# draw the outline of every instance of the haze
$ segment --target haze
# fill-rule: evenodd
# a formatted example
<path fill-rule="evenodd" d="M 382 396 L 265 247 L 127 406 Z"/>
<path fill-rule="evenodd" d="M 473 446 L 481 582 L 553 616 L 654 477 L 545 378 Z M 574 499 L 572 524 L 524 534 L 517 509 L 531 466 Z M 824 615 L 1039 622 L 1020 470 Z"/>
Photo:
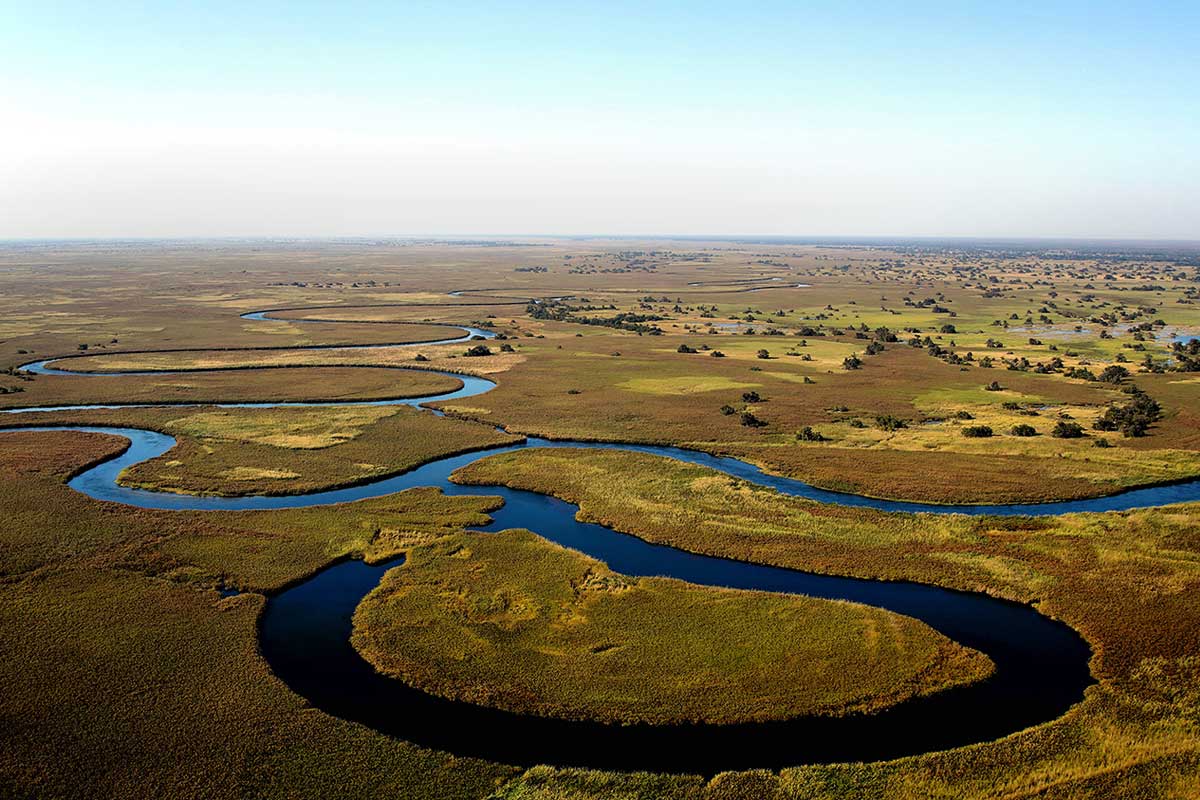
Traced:
<path fill-rule="evenodd" d="M 589 4 L 405 4 L 209 3 L 190 6 L 67 3 L 0 5 L 0 238 L 512 233 L 715 234 L 1200 238 L 1200 61 L 1194 39 L 1200 17 L 1196 3 L 1057 3 L 795 4 L 621 3 Z"/>

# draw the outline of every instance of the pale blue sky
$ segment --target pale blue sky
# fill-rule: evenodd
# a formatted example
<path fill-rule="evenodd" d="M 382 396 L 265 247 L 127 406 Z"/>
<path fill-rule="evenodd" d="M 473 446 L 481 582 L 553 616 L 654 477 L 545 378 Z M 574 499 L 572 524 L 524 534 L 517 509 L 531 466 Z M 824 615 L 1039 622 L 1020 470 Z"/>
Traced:
<path fill-rule="evenodd" d="M 0 236 L 316 235 L 482 233 L 940 235 L 1200 238 L 1200 2 L 1186 3 L 364 3 L 0 3 Z"/>

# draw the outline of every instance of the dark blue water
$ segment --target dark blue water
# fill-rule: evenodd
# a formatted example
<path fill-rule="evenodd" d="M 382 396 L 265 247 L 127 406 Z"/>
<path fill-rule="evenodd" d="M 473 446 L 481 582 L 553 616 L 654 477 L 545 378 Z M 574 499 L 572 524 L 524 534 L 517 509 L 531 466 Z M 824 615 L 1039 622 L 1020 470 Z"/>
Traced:
<path fill-rule="evenodd" d="M 576 507 L 552 497 L 501 487 L 465 487 L 448 482 L 451 471 L 492 453 L 531 446 L 613 447 L 609 445 L 541 441 L 451 457 L 370 485 L 300 496 L 219 498 L 176 495 L 122 487 L 114 483 L 122 468 L 168 451 L 175 440 L 160 433 L 124 428 L 83 427 L 66 429 L 116 433 L 130 438 L 129 450 L 72 478 L 70 486 L 94 498 L 160 509 L 271 509 L 350 501 L 418 486 L 438 486 L 448 494 L 497 494 L 505 501 L 486 530 L 522 527 L 601 560 L 618 572 L 635 576 L 662 575 L 702 585 L 794 593 L 866 603 L 920 619 L 952 639 L 986 653 L 996 665 L 996 674 L 983 682 L 908 701 L 878 714 L 739 725 L 613 726 L 530 717 L 437 698 L 375 673 L 349 643 L 353 610 L 393 563 L 372 567 L 358 561 L 343 562 L 270 599 L 259 625 L 262 653 L 278 676 L 319 709 L 422 745 L 517 764 L 549 763 L 609 768 L 702 772 L 815 762 L 890 758 L 992 739 L 1056 717 L 1080 699 L 1090 681 L 1088 647 L 1074 631 L 1026 606 L 915 583 L 871 581 L 820 575 L 693 554 L 575 520 Z M 708 466 L 733 461 L 667 448 L 637 447 L 644 451 L 685 457 Z"/>
<path fill-rule="evenodd" d="M 486 530 L 523 527 L 604 561 L 617 571 L 632 576 L 666 575 L 698 584 L 791 593 L 866 603 L 921 619 L 950 638 L 988 654 L 997 670 L 985 681 L 904 702 L 880 713 L 732 725 L 619 726 L 526 716 L 437 698 L 377 673 L 349 644 L 356 605 L 400 559 L 376 567 L 348 560 L 269 600 L 260 622 L 261 650 L 276 674 L 318 709 L 424 746 L 521 765 L 544 763 L 611 769 L 711 773 L 723 770 L 850 760 L 887 759 L 994 739 L 1061 715 L 1078 700 L 1090 683 L 1088 646 L 1069 628 L 1019 604 L 914 583 L 856 580 L 707 557 L 656 545 L 573 518 L 577 508 L 554 498 L 507 488 L 474 489 L 501 496 L 505 503 Z M 446 491 L 461 494 L 464 488 L 448 485 Z"/>
<path fill-rule="evenodd" d="M 441 459 L 406 473 L 357 486 L 299 496 L 197 497 L 126 488 L 115 483 L 122 469 L 166 452 L 176 443 L 167 435 L 130 428 L 58 426 L 37 429 L 98 431 L 126 436 L 132 444 L 125 452 L 72 478 L 69 486 L 93 498 L 158 509 L 278 509 L 347 502 L 421 486 L 438 486 L 448 494 L 499 495 L 505 501 L 486 530 L 522 527 L 606 562 L 615 571 L 634 576 L 663 575 L 703 585 L 794 593 L 860 602 L 915 617 L 958 642 L 986 653 L 997 667 L 988 680 L 909 701 L 879 713 L 738 725 L 616 726 L 525 716 L 437 698 L 376 673 L 350 645 L 351 616 L 361 600 L 398 561 L 372 567 L 356 560 L 340 563 L 270 599 L 260 621 L 261 650 L 276 674 L 313 705 L 335 715 L 429 747 L 516 764 L 546 763 L 604 768 L 712 773 L 727 769 L 896 757 L 993 739 L 1059 716 L 1080 699 L 1090 679 L 1088 646 L 1074 631 L 1026 606 L 915 583 L 871 581 L 820 575 L 692 554 L 574 520 L 576 507 L 544 495 L 498 487 L 463 487 L 449 482 L 451 472 L 489 454 L 536 446 L 627 449 L 674 458 L 812 500 L 901 512 L 985 514 L 1055 514 L 1151 506 L 1200 499 L 1200 481 L 1133 490 L 1103 498 L 1036 505 L 944 506 L 877 499 L 820 490 L 796 480 L 770 475 L 745 462 L 672 447 L 549 441 L 533 437 L 521 444 Z M 360 404 L 416 404 L 483 394 L 495 385 L 485 379 L 454 375 L 464 383 L 461 389 L 440 396 Z M 39 361 L 33 369 L 49 375 L 65 373 Z"/>

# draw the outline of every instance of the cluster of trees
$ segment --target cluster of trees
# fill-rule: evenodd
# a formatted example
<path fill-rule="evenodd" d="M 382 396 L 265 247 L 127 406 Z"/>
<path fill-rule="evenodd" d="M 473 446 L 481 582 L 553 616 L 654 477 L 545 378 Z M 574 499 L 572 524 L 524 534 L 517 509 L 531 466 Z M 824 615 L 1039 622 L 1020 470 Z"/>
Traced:
<path fill-rule="evenodd" d="M 1103 431 L 1120 431 L 1125 437 L 1139 437 L 1145 435 L 1150 426 L 1161 418 L 1162 414 L 1160 405 L 1148 395 L 1135 387 L 1130 387 L 1131 401 L 1122 405 L 1110 406 L 1094 424 L 1095 429 Z"/>
<path fill-rule="evenodd" d="M 1177 342 L 1173 344 L 1172 354 L 1175 360 L 1176 369 L 1180 371 L 1193 372 L 1200 371 L 1200 339 L 1192 338 L 1187 343 Z"/>
<path fill-rule="evenodd" d="M 582 310 L 595 310 L 591 308 L 574 307 L 558 302 L 550 303 L 530 303 L 526 308 L 526 313 L 533 319 L 556 321 L 626 330 L 642 334 L 659 335 L 663 333 L 662 329 L 652 323 L 667 318 L 656 314 L 640 314 L 629 312 L 622 312 L 610 317 L 588 316 L 577 313 Z"/>

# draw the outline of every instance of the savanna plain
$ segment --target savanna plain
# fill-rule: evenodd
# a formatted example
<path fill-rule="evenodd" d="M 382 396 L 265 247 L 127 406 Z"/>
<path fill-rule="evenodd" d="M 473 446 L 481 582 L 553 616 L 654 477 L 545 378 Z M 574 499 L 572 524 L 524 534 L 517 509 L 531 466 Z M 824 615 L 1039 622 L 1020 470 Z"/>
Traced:
<path fill-rule="evenodd" d="M 1089 501 L 1200 480 L 1200 249 L 1162 245 L 928 242 L 865 245 L 733 240 L 521 239 L 0 243 L 0 795 L 18 797 L 706 798 L 1184 798 L 1200 796 L 1200 504 L 1185 497 L 1119 510 L 1088 510 Z M 314 706 L 273 672 L 260 645 L 260 622 L 271 599 L 348 560 L 391 565 L 354 611 L 349 645 L 378 673 L 445 701 L 555 721 L 623 727 L 770 724 L 806 717 L 868 717 L 994 679 L 993 661 L 915 618 L 862 603 L 626 574 L 531 527 L 482 532 L 506 501 L 488 488 L 530 492 L 578 506 L 577 519 L 685 553 L 846 578 L 912 582 L 1019 603 L 1068 626 L 1087 642 L 1091 683 L 1062 714 L 996 738 L 889 760 L 811 759 L 797 740 L 794 763 L 693 771 L 569 767 L 535 757 L 516 764 L 408 741 Z M 92 498 L 67 483 L 129 447 L 118 427 L 172 436 L 172 448 L 120 472 L 119 486 L 168 496 L 289 498 L 372 485 L 449 457 L 474 453 L 441 484 L 291 508 L 166 510 Z M 821 491 L 813 500 L 721 471 L 722 457 Z M 1061 514 L 940 513 L 955 508 L 1068 502 Z M 926 504 L 908 512 L 851 498 Z M 518 446 L 531 438 L 579 446 Z"/>

